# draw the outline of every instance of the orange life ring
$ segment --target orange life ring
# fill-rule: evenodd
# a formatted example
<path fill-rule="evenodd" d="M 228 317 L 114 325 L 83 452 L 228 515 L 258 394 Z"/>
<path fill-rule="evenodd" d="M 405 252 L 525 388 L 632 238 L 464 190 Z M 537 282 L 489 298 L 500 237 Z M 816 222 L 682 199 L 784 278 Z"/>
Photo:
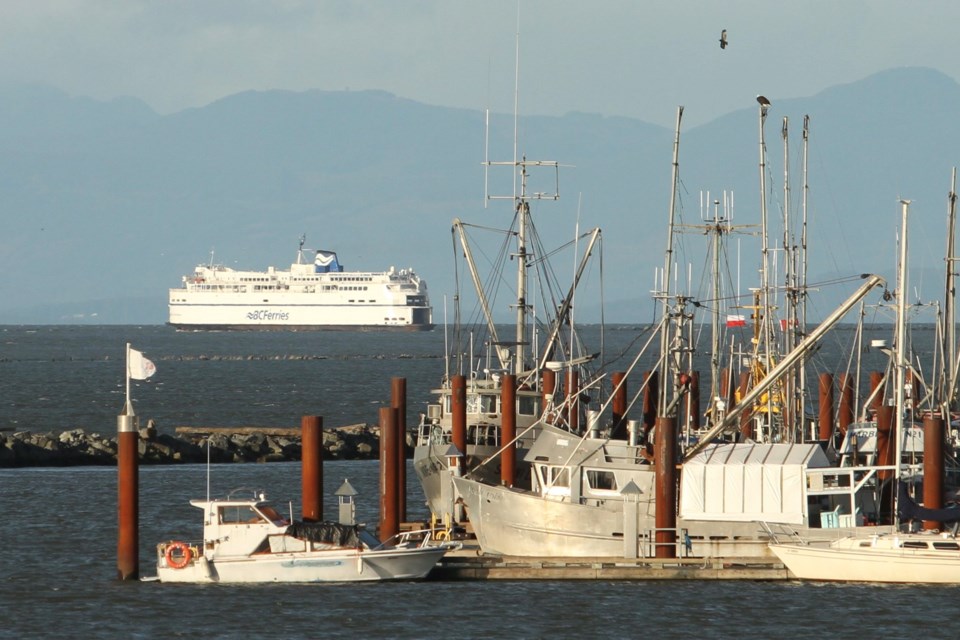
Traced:
<path fill-rule="evenodd" d="M 167 564 L 170 568 L 177 569 L 185 568 L 189 564 L 192 559 L 192 552 L 191 547 L 184 542 L 180 541 L 173 541 L 167 547 L 164 556 Z M 179 551 L 179 560 L 174 554 Z"/>

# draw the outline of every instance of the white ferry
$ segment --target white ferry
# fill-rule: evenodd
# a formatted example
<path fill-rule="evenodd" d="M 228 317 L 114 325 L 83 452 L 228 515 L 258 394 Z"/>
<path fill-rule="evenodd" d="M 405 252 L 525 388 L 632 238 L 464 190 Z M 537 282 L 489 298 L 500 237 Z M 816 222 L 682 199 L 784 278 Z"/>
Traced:
<path fill-rule="evenodd" d="M 334 251 L 316 250 L 313 261 L 309 259 L 301 238 L 297 260 L 288 271 L 268 267 L 266 271 L 241 271 L 212 263 L 198 265 L 191 275 L 183 277 L 183 286 L 169 290 L 169 325 L 181 330 L 428 330 L 434 327 L 426 282 L 411 269 L 365 272 L 344 271 Z"/>

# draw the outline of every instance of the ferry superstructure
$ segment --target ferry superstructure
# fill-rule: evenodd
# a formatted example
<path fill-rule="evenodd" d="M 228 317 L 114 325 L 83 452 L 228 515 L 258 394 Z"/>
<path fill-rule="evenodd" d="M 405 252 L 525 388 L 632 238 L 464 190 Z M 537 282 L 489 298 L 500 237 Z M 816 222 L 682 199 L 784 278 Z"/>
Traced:
<path fill-rule="evenodd" d="M 169 324 L 179 330 L 430 330 L 434 327 L 426 282 L 411 269 L 391 269 L 381 272 L 345 271 L 335 252 L 323 250 L 304 250 L 302 238 L 297 260 L 287 271 L 269 267 L 264 271 L 241 271 L 211 262 L 197 266 L 192 274 L 183 277 L 182 286 L 169 291 Z M 316 251 L 312 260 L 308 259 L 310 251 Z"/>

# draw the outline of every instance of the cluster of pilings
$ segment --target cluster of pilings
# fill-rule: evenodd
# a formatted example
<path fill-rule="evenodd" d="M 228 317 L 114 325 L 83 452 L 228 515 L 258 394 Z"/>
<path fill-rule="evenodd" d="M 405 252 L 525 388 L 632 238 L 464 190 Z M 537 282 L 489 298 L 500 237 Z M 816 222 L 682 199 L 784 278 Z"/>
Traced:
<path fill-rule="evenodd" d="M 853 377 L 849 374 L 840 374 L 836 382 L 832 373 L 821 373 L 819 379 L 819 408 L 817 430 L 819 439 L 824 442 L 835 442 L 835 438 L 843 439 L 854 421 L 854 390 Z M 927 508 L 940 510 L 944 505 L 945 469 L 944 458 L 946 433 L 944 416 L 938 412 L 925 412 L 921 414 L 924 445 L 923 458 L 923 505 Z M 896 452 L 895 421 L 895 407 L 884 402 L 886 381 L 882 372 L 874 371 L 869 374 L 870 387 L 869 404 L 862 412 L 864 416 L 876 422 L 876 453 L 875 466 L 889 467 L 878 472 L 880 481 L 888 481 L 894 477 L 894 467 L 899 463 Z M 918 382 L 912 371 L 908 371 L 905 387 L 914 391 Z M 924 520 L 923 525 L 926 530 L 940 529 L 942 523 Z M 838 387 L 840 392 L 840 402 L 835 414 L 834 392 Z"/>

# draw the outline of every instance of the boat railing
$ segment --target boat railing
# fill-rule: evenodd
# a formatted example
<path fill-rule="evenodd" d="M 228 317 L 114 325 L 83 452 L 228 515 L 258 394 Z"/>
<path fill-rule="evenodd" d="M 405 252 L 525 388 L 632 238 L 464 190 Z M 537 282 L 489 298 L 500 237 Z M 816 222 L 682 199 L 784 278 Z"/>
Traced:
<path fill-rule="evenodd" d="M 692 541 L 686 528 L 669 528 L 652 528 L 643 530 L 639 537 L 640 558 L 656 558 L 658 549 L 672 549 L 674 557 L 681 558 L 691 557 L 693 552 Z M 661 537 L 668 538 L 661 541 L 659 534 L 673 534 Z"/>
<path fill-rule="evenodd" d="M 441 527 L 401 531 L 372 549 L 379 550 L 393 548 L 423 548 L 445 546 L 452 550 L 461 548 L 463 543 L 451 541 L 449 537 L 449 530 Z"/>

